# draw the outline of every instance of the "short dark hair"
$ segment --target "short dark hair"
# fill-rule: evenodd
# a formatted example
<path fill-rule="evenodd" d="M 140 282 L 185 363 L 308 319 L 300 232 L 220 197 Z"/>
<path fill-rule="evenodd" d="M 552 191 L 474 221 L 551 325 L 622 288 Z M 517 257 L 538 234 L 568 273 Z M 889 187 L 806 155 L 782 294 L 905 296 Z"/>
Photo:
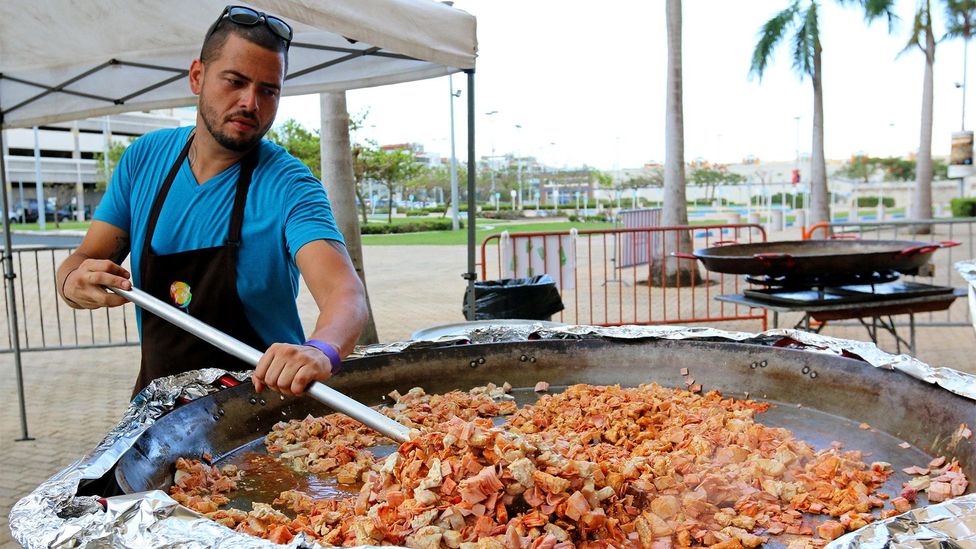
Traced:
<path fill-rule="evenodd" d="M 228 17 L 222 17 L 209 28 L 200 53 L 200 60 L 206 64 L 219 56 L 228 36 L 234 34 L 260 47 L 283 54 L 285 63 L 284 67 L 287 74 L 289 44 L 284 40 L 276 35 L 264 24 L 245 26 L 228 21 Z"/>

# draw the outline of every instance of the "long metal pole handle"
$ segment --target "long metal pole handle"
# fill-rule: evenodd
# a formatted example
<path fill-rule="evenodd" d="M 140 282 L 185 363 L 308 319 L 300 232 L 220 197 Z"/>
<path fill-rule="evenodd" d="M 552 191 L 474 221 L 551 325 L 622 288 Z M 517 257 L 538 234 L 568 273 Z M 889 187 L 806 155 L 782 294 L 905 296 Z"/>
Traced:
<path fill-rule="evenodd" d="M 113 292 L 125 298 L 151 313 L 179 327 L 253 366 L 257 365 L 263 353 L 219 330 L 161 301 L 140 289 L 124 290 L 116 288 L 107 288 Z M 317 400 L 337 411 L 345 414 L 384 435 L 399 442 L 405 442 L 409 440 L 410 429 L 390 418 L 320 382 L 314 381 L 305 389 L 307 393 Z"/>

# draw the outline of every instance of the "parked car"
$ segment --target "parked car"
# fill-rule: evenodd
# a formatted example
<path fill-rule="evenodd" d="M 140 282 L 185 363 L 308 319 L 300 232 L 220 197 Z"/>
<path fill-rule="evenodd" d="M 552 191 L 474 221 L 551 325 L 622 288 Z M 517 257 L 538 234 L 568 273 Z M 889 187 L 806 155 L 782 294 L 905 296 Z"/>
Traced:
<path fill-rule="evenodd" d="M 19 222 L 24 223 L 33 223 L 38 221 L 38 203 L 37 199 L 27 199 L 15 205 L 15 209 Z M 56 217 L 55 207 L 50 203 L 46 203 L 45 212 L 45 221 L 54 221 Z"/>
<path fill-rule="evenodd" d="M 76 220 L 76 206 L 70 204 L 63 207 L 57 211 L 57 217 L 58 221 L 72 221 Z M 84 220 L 92 220 L 92 209 L 90 205 L 86 205 L 84 209 Z"/>

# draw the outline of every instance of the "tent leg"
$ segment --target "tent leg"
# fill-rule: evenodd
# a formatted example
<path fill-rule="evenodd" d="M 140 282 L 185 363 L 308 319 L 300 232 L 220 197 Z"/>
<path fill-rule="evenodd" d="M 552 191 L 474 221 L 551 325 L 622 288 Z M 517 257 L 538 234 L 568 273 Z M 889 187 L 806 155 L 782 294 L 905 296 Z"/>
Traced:
<path fill-rule="evenodd" d="M 14 280 L 16 275 L 13 269 L 12 254 L 12 244 L 10 222 L 8 213 L 10 209 L 6 174 L 5 155 L 0 152 L 0 181 L 2 185 L 2 194 L 4 246 L 3 251 L 4 276 L 8 302 L 10 304 L 8 316 L 8 324 L 13 352 L 18 393 L 21 425 L 21 437 L 18 441 L 33 440 L 28 433 L 24 387 L 23 383 L 22 362 L 21 352 L 19 344 L 19 326 L 15 298 Z M 0 151 L 3 149 L 3 131 L 0 129 Z M 39 211 L 43 211 L 43 204 L 39 203 Z"/>
<path fill-rule="evenodd" d="M 475 179 L 477 171 L 477 162 L 475 156 L 475 116 L 474 69 L 466 70 L 467 78 L 467 121 L 468 139 L 467 200 L 468 208 L 467 217 L 468 229 L 467 234 L 468 238 L 467 271 L 463 276 L 468 282 L 466 292 L 466 320 L 471 321 L 475 320 L 475 291 L 474 286 L 476 278 L 475 264 L 476 236 L 476 184 Z"/>

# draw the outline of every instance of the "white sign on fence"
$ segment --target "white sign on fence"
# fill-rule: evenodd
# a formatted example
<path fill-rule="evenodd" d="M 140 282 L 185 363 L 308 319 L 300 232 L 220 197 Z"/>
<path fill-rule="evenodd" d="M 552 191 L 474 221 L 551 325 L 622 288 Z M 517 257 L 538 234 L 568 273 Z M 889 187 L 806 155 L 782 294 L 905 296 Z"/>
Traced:
<path fill-rule="evenodd" d="M 507 231 L 502 233 L 500 241 L 502 261 L 502 278 L 524 278 L 548 273 L 555 281 L 557 289 L 570 289 L 575 287 L 576 250 L 575 245 L 577 231 L 573 228 L 568 235 L 526 236 L 511 237 Z"/>

